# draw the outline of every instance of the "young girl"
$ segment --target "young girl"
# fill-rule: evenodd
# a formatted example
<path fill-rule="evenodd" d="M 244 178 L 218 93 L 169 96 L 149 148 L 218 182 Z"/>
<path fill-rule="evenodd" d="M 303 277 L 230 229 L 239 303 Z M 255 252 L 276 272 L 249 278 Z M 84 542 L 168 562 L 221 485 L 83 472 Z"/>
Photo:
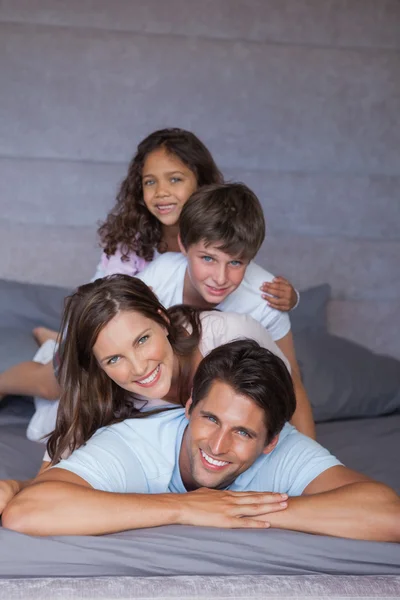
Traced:
<path fill-rule="evenodd" d="M 86 443 L 98 429 L 134 417 L 144 417 L 153 412 L 176 406 L 184 406 L 189 398 L 194 375 L 201 359 L 216 347 L 242 337 L 251 338 L 280 357 L 290 371 L 289 363 L 263 326 L 249 316 L 215 311 L 204 311 L 181 305 L 166 310 L 151 290 L 139 279 L 123 275 L 114 275 L 82 286 L 67 300 L 61 332 L 63 341 L 59 377 L 62 390 L 55 428 L 47 443 L 48 452 L 41 471 L 49 465 L 49 459 L 53 465 Z M 0 513 L 13 496 L 30 482 L 2 481 L 0 485 Z M 294 425 L 297 417 L 296 411 L 293 418 Z"/>
<path fill-rule="evenodd" d="M 160 130 L 152 133 L 139 144 L 137 151 L 129 166 L 127 175 L 118 192 L 116 204 L 99 230 L 99 234 L 103 251 L 94 279 L 116 273 L 123 273 L 133 276 L 139 272 L 159 253 L 167 251 L 179 251 L 177 237 L 179 216 L 183 206 L 193 192 L 200 186 L 222 182 L 223 178 L 207 148 L 193 133 L 180 129 L 174 128 Z M 37 359 L 45 363 L 30 361 L 19 364 L 0 374 L 0 397 L 9 394 L 19 394 L 54 400 L 60 396 L 60 390 L 50 357 L 46 356 Z M 263 296 L 274 309 L 288 311 L 296 305 L 298 298 L 297 293 L 289 282 L 279 276 L 271 283 L 266 283 L 262 286 Z M 57 333 L 44 328 L 36 328 L 33 333 L 40 344 L 49 339 L 56 339 Z M 50 345 L 51 352 L 55 347 Z"/>

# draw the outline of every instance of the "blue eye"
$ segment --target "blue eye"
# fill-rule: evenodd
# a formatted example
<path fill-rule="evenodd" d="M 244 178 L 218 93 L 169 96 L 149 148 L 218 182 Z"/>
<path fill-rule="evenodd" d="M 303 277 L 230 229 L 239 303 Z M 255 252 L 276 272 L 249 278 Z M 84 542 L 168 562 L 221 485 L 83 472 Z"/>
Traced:
<path fill-rule="evenodd" d="M 204 262 L 209 263 L 213 261 L 213 258 L 209 256 L 203 256 L 202 259 Z"/>
<path fill-rule="evenodd" d="M 178 177 L 172 177 L 171 180 L 172 183 L 174 183 L 182 181 L 182 179 Z"/>
<path fill-rule="evenodd" d="M 234 260 L 230 261 L 230 264 L 234 267 L 241 266 L 242 264 L 242 262 L 237 260 Z"/>
<path fill-rule="evenodd" d="M 238 433 L 240 436 L 249 438 L 251 437 L 247 431 L 243 430 L 238 430 Z"/>
<path fill-rule="evenodd" d="M 116 356 L 111 357 L 107 362 L 107 364 L 112 365 L 116 364 L 120 358 L 117 354 Z"/>
<path fill-rule="evenodd" d="M 145 186 L 148 186 L 154 184 L 154 180 L 147 180 L 143 182 L 144 187 Z"/>
<path fill-rule="evenodd" d="M 149 338 L 149 335 L 145 335 L 143 336 L 138 340 L 138 344 L 141 345 L 145 343 Z"/>
<path fill-rule="evenodd" d="M 210 415 L 205 415 L 205 419 L 206 419 L 214 423 L 218 423 L 217 422 L 216 418 Z"/>

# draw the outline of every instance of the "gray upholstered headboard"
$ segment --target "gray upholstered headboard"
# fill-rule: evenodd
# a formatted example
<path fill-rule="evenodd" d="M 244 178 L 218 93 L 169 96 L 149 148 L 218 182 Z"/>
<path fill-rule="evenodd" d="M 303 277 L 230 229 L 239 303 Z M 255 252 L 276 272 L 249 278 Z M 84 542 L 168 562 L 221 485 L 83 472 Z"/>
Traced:
<path fill-rule="evenodd" d="M 229 0 L 198 2 L 172 0 L 143 2 L 71 0 L 52 4 L 46 0 L 2 2 L 0 8 L 0 61 L 2 97 L 0 119 L 0 277 L 68 286 L 83 282 L 92 275 L 99 255 L 95 237 L 96 224 L 113 204 L 116 189 L 139 140 L 157 127 L 178 126 L 193 130 L 208 145 L 227 178 L 244 181 L 258 193 L 264 205 L 269 233 L 258 261 L 273 272 L 288 276 L 300 288 L 323 282 L 331 283 L 333 296 L 329 309 L 330 329 L 381 351 L 400 356 L 399 336 L 394 325 L 400 310 L 400 213 L 399 202 L 400 176 L 400 77 L 400 4 L 395 0 L 366 3 L 362 0 L 321 2 L 317 0 Z"/>

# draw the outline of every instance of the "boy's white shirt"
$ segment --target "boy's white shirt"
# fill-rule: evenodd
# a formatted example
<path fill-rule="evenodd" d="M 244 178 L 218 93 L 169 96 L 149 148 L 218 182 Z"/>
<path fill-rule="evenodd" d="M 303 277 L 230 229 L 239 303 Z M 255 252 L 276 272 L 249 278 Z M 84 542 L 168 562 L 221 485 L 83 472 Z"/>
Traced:
<path fill-rule="evenodd" d="M 262 297 L 259 287 L 265 282 L 270 282 L 274 279 L 273 275 L 253 262 L 250 262 L 246 269 L 245 275 L 239 287 L 215 307 L 222 311 L 227 311 L 250 315 L 265 327 L 275 341 L 283 338 L 290 330 L 290 320 L 288 314 L 271 308 Z M 153 261 L 140 273 L 136 276 L 150 286 L 162 304 L 167 308 L 174 305 L 183 303 L 183 293 L 184 281 L 187 265 L 187 259 L 182 253 L 166 253 L 161 255 Z"/>

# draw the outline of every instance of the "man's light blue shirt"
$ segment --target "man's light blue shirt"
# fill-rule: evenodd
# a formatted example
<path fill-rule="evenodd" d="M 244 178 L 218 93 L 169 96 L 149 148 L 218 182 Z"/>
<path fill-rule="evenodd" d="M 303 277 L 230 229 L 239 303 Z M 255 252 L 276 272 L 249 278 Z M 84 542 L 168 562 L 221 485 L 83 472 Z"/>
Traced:
<path fill-rule="evenodd" d="M 88 482 L 93 488 L 105 491 L 125 493 L 186 493 L 179 471 L 179 457 L 183 436 L 188 423 L 182 408 L 175 408 L 165 412 L 144 418 L 128 419 L 122 422 L 98 430 L 87 443 L 55 467 L 69 470 Z M 280 434 L 278 443 L 271 453 L 259 456 L 252 466 L 240 475 L 228 488 L 234 491 L 262 491 L 286 493 L 290 496 L 299 496 L 313 480 L 326 470 L 341 463 L 325 449 L 313 440 L 299 433 L 293 426 L 286 424 Z"/>

